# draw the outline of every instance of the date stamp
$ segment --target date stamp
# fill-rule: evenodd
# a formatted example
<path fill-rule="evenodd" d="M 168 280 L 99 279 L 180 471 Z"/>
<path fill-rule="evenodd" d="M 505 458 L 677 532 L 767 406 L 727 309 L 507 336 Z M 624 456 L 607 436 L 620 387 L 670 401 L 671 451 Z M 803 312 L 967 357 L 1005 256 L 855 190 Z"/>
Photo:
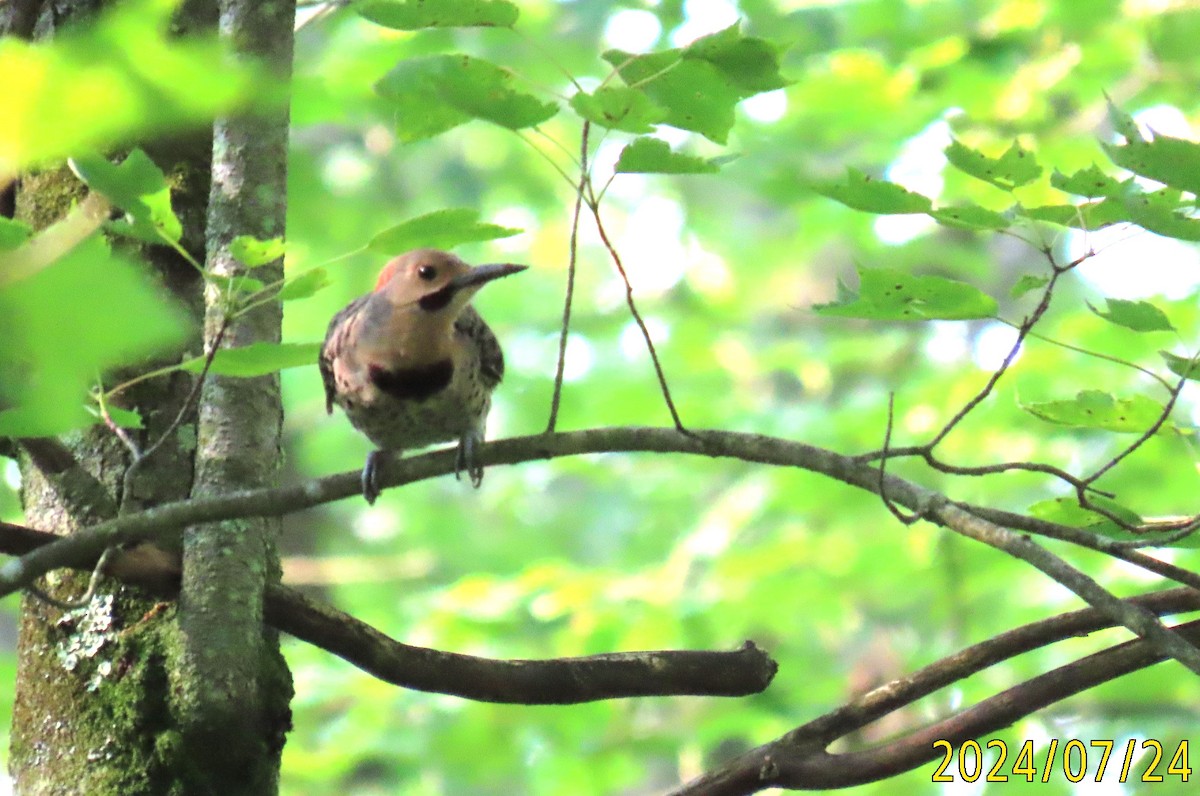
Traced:
<path fill-rule="evenodd" d="M 1151 783 L 1173 779 L 1187 784 L 1192 773 L 1189 763 L 1189 741 L 1181 740 L 1172 750 L 1161 741 L 1147 738 L 1143 740 L 1131 739 L 1120 748 L 1111 740 L 1093 740 L 1086 742 L 1073 738 L 1064 743 L 1051 738 L 1043 750 L 1035 750 L 1033 741 L 1025 740 L 1009 762 L 1010 751 L 1008 742 L 992 739 L 983 748 L 974 740 L 967 740 L 956 748 L 947 740 L 935 740 L 932 747 L 943 756 L 932 776 L 931 782 L 976 781 L 983 777 L 985 782 L 1008 782 L 1010 778 L 1047 783 L 1057 775 L 1072 783 L 1079 783 L 1094 770 L 1093 782 L 1103 782 L 1105 777 L 1124 783 L 1130 780 Z M 996 760 L 986 770 L 984 749 L 996 753 Z M 955 760 L 957 777 L 950 773 Z"/>

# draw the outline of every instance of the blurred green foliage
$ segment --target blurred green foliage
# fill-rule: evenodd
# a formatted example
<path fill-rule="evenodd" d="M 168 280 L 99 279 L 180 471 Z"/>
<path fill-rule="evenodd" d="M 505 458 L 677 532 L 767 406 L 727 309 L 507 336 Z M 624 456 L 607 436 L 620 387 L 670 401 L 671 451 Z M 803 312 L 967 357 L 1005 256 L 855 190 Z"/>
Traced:
<path fill-rule="evenodd" d="M 882 444 L 889 392 L 897 397 L 893 446 L 925 442 L 978 391 L 1013 340 L 1012 326 L 1034 308 L 1050 271 L 1043 245 L 1061 263 L 1099 251 L 1056 285 L 1054 302 L 1009 377 L 938 449 L 958 465 L 1037 459 L 1086 474 L 1131 441 L 1086 421 L 1080 401 L 1165 404 L 1166 390 L 1128 362 L 1172 380 L 1196 351 L 1198 260 L 1193 247 L 1131 228 L 1125 220 L 1190 240 L 1191 173 L 1188 125 L 1198 119 L 1200 10 L 1114 0 L 870 0 L 854 1 L 522 2 L 515 23 L 498 3 L 448 3 L 492 26 L 411 31 L 408 4 L 374 2 L 332 13 L 300 28 L 293 90 L 287 266 L 291 278 L 323 274 L 286 306 L 285 342 L 318 342 L 332 313 L 369 287 L 386 257 L 369 244 L 411 220 L 451 208 L 473 208 L 485 224 L 525 230 L 515 237 L 477 236 L 459 250 L 467 260 L 528 262 L 531 271 L 482 292 L 476 303 L 505 345 L 509 372 L 494 401 L 491 436 L 538 433 L 546 424 L 565 284 L 582 116 L 595 122 L 590 158 L 606 230 L 625 263 L 685 424 L 769 433 L 856 454 Z M 492 469 L 477 493 L 448 477 L 385 493 L 373 509 L 354 499 L 286 519 L 284 541 L 295 579 L 404 642 L 497 657 L 543 657 L 650 648 L 732 648 L 751 637 L 782 664 L 769 691 L 752 699 L 639 699 L 567 708 L 481 705 L 387 687 L 325 653 L 294 642 L 285 647 L 296 678 L 295 727 L 284 753 L 285 794 L 594 794 L 658 792 L 878 685 L 1007 628 L 1080 606 L 1075 598 L 1018 562 L 926 525 L 901 527 L 874 498 L 802 471 L 685 457 L 607 455 Z M 603 244 L 584 217 L 559 429 L 669 422 L 648 357 Z M 1193 731 L 1197 684 L 1167 663 L 1086 693 L 1018 724 L 1002 736 L 1014 750 L 1026 739 L 1156 737 L 1170 750 Z M 1120 506 L 1146 517 L 1196 511 L 1196 395 L 1189 384 L 1168 427 L 1101 480 Z M 360 467 L 369 447 L 341 416 L 327 417 L 315 367 L 284 370 L 287 480 Z M 862 740 L 878 740 L 1126 636 L 1114 630 L 1024 656 L 935 695 Z M 957 480 L 896 460 L 888 468 L 958 498 L 1020 511 L 1064 496 L 1064 486 L 1030 472 Z M 77 137 L 17 151 L 21 167 L 114 140 L 110 122 L 68 102 L 53 104 Z M 1121 595 L 1153 587 L 1145 575 L 1089 553 L 1062 551 Z M 930 766 L 854 793 L 938 793 Z M 133 111 L 126 132 L 188 121 L 167 110 Z M 218 89 L 187 89 L 210 115 L 228 100 Z M 885 296 L 882 275 L 906 274 L 906 296 Z M 1134 173 L 1179 184 L 1160 189 L 1113 167 L 1114 160 Z M 196 68 L 205 56 L 172 47 L 170 57 Z M 868 309 L 818 316 L 812 305 L 855 306 Z M 630 171 L 701 171 L 716 163 L 717 174 L 611 174 Z M 1193 569 L 1197 554 L 1182 548 L 1167 555 Z M 62 65 L 69 93 L 86 70 Z M 1072 793 L 1057 775 L 1039 794 Z M 0 509 L 15 517 L 15 495 L 3 490 Z M 1026 410 L 1056 407 L 1052 424 Z M 1176 791 L 1129 783 L 1129 793 Z M 52 89 L 29 83 L 40 103 Z"/>

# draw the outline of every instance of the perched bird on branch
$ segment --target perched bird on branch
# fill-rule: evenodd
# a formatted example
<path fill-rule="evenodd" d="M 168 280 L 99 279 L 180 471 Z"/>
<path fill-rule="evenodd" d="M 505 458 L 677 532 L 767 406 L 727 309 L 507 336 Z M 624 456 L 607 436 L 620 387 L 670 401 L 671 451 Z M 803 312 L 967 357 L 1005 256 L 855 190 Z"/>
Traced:
<path fill-rule="evenodd" d="M 352 424 L 380 448 L 369 455 L 362 472 L 363 496 L 372 504 L 379 493 L 378 470 L 382 455 L 457 439 L 456 477 L 464 468 L 477 488 L 484 472 L 477 460 L 492 392 L 501 380 L 505 369 L 502 351 L 491 329 L 469 303 L 476 292 L 487 282 L 525 270 L 524 265 L 494 264 L 471 267 L 450 253 L 422 248 L 396 257 L 383 266 L 373 291 L 354 300 L 332 318 L 318 359 L 330 414 L 335 403 L 342 407 Z"/>

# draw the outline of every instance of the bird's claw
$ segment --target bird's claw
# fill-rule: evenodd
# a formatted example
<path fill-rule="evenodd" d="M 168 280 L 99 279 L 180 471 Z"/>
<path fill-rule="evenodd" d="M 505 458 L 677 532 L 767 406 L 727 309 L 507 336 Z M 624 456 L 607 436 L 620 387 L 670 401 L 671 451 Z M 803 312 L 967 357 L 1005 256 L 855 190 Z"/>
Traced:
<path fill-rule="evenodd" d="M 362 494 L 369 505 L 373 505 L 381 490 L 379 484 L 379 466 L 380 460 L 384 455 L 383 451 L 375 450 L 370 453 L 367 458 L 361 474 Z"/>
<path fill-rule="evenodd" d="M 461 480 L 461 473 L 465 469 L 473 488 L 480 488 L 484 471 L 482 464 L 477 460 L 477 449 L 483 438 L 476 432 L 470 432 L 461 438 L 456 452 L 455 471 L 456 480 Z"/>

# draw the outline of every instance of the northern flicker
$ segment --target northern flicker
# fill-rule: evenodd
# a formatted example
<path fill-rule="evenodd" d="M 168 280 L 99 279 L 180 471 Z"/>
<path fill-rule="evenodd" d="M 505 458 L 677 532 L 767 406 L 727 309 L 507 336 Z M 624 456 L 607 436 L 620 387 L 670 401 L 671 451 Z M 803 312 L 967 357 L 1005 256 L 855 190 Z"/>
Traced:
<path fill-rule="evenodd" d="M 378 495 L 378 468 L 382 455 L 457 439 L 456 478 L 464 468 L 477 488 L 484 472 L 475 455 L 484 438 L 484 425 L 493 391 L 503 377 L 504 358 L 495 335 L 469 302 L 475 293 L 487 282 L 525 270 L 524 265 L 496 264 L 471 267 L 450 253 L 422 248 L 393 258 L 381 271 L 373 291 L 354 300 L 331 319 L 318 361 L 325 386 L 327 413 L 340 404 L 352 424 L 380 448 L 369 455 L 362 472 L 363 496 L 372 504 Z"/>

